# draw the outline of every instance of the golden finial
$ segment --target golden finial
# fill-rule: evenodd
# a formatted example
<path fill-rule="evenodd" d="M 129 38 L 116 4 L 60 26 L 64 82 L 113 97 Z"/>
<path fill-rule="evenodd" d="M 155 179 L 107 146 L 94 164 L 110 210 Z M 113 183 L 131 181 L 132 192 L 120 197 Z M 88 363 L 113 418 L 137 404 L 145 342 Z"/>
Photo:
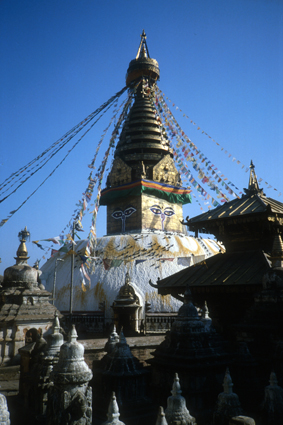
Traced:
<path fill-rule="evenodd" d="M 15 257 L 16 261 L 17 264 L 21 262 L 26 262 L 29 257 L 28 258 L 28 254 L 25 242 L 26 242 L 27 238 L 30 238 L 30 233 L 27 229 L 27 227 L 25 227 L 25 229 L 20 231 L 18 234 L 18 235 L 20 242 L 21 242 L 17 251 L 17 257 Z"/>

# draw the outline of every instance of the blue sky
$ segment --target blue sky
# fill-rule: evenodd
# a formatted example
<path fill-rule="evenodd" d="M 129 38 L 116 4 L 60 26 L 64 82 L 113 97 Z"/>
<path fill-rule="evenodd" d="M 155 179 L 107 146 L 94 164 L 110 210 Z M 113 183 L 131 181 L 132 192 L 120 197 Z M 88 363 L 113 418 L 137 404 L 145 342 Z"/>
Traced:
<path fill-rule="evenodd" d="M 279 0 L 216 0 L 138 1 L 44 0 L 1 0 L 0 5 L 0 52 L 3 64 L 0 70 L 1 87 L 0 118 L 0 182 L 38 155 L 123 87 L 128 63 L 135 57 L 143 28 L 145 29 L 150 56 L 160 63 L 160 80 L 157 84 L 167 97 L 198 125 L 193 126 L 180 112 L 172 109 L 176 118 L 189 137 L 218 167 L 225 176 L 241 189 L 248 186 L 248 174 L 232 158 L 248 166 L 252 158 L 266 195 L 283 202 L 282 171 L 283 143 L 283 2 Z M 71 153 L 66 161 L 42 187 L 0 230 L 0 274 L 13 263 L 18 244 L 17 233 L 27 225 L 31 233 L 31 240 L 39 240 L 59 235 L 70 219 L 76 204 L 87 185 L 88 167 L 104 129 L 112 116 L 110 111 Z M 24 201 L 61 160 L 62 156 L 46 166 L 13 195 L 0 204 L 0 221 Z M 28 243 L 30 265 L 45 254 L 33 244 Z M 105 219 L 106 209 L 101 207 L 98 220 L 98 237 L 106 233 Z M 184 216 L 194 216 L 202 212 L 198 203 L 185 206 Z M 199 126 L 231 154 L 231 158 L 207 137 L 196 129 Z M 81 235 L 87 237 L 90 224 L 90 215 L 84 219 L 85 232 Z M 100 162 L 107 147 L 109 136 L 101 149 Z"/>

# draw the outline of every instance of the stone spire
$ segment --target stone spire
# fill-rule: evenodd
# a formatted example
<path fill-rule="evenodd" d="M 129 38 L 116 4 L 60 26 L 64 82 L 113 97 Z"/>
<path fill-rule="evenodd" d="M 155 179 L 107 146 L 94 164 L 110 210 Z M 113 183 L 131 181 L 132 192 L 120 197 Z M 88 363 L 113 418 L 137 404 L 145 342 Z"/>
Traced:
<path fill-rule="evenodd" d="M 165 414 L 168 425 L 172 425 L 178 423 L 181 425 L 196 425 L 195 418 L 191 416 L 186 406 L 186 402 L 185 398 L 181 396 L 181 392 L 182 393 L 178 375 L 176 372 L 175 376 L 171 393 L 172 393 L 172 396 L 169 396 L 167 400 L 167 409 L 165 410 Z"/>
<path fill-rule="evenodd" d="M 215 411 L 213 417 L 213 425 L 226 425 L 231 418 L 237 416 L 242 415 L 243 413 L 237 394 L 233 393 L 233 384 L 231 376 L 228 367 L 225 373 L 223 384 L 223 392 L 218 395 L 218 399 Z"/>
<path fill-rule="evenodd" d="M 205 301 L 204 306 L 202 312 L 202 322 L 205 326 L 205 328 L 208 332 L 209 331 L 212 323 L 212 321 L 209 315 L 209 310 L 207 305 L 207 301 Z"/>
<path fill-rule="evenodd" d="M 157 420 L 155 425 L 168 425 L 164 411 L 163 407 L 161 405 L 159 408 Z"/>
<path fill-rule="evenodd" d="M 282 267 L 283 259 L 283 245 L 282 238 L 280 233 L 276 233 L 276 234 L 274 237 L 271 254 L 272 267 Z"/>
<path fill-rule="evenodd" d="M 120 415 L 119 410 L 118 404 L 116 399 L 115 392 L 113 392 L 112 395 L 109 405 L 108 410 L 107 416 L 108 420 L 101 425 L 125 425 L 124 423 L 119 420 Z"/>
<path fill-rule="evenodd" d="M 282 423 L 283 411 L 283 390 L 278 384 L 277 378 L 275 372 L 271 372 L 269 381 L 270 385 L 265 388 L 264 400 L 261 407 L 261 412 L 260 416 L 263 424 L 273 425 L 277 425 Z"/>
<path fill-rule="evenodd" d="M 104 349 L 107 353 L 111 353 L 115 347 L 116 345 L 119 341 L 119 336 L 117 332 L 116 331 L 116 327 L 114 323 L 113 328 L 113 329 L 108 339 L 108 340 L 105 345 Z"/>

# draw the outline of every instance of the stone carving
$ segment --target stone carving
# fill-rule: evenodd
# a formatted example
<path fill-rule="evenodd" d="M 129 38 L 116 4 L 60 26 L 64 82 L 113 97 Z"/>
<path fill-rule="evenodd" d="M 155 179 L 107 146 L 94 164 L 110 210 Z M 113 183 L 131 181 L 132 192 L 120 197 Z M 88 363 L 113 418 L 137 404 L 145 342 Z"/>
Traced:
<path fill-rule="evenodd" d="M 116 331 L 116 327 L 114 323 L 113 328 L 113 329 L 108 339 L 108 340 L 105 345 L 104 349 L 107 353 L 111 353 L 115 347 L 116 345 L 119 341 L 119 336 L 117 332 Z"/>
<path fill-rule="evenodd" d="M 50 391 L 48 398 L 47 415 L 47 421 L 48 425 L 92 425 L 92 390 L 88 383 L 92 377 L 92 373 L 84 360 L 84 346 L 77 341 L 78 336 L 74 324 L 69 335 L 69 340 L 61 346 L 58 363 L 55 365 L 50 377 L 54 384 Z"/>
<path fill-rule="evenodd" d="M 0 394 L 0 425 L 10 425 L 10 414 L 8 410 L 7 402 L 6 397 L 2 394 Z"/>
<path fill-rule="evenodd" d="M 276 375 L 273 371 L 270 375 L 269 385 L 265 388 L 264 400 L 261 407 L 261 420 L 260 424 L 265 425 L 265 424 L 272 425 L 277 425 L 282 422 L 283 414 L 283 390 L 278 384 Z"/>
<path fill-rule="evenodd" d="M 233 384 L 230 373 L 227 367 L 223 383 L 223 387 L 224 391 L 218 395 L 218 399 L 216 409 L 213 416 L 213 425 L 225 425 L 228 423 L 229 419 L 235 416 L 243 415 L 243 411 L 238 397 L 232 390 Z"/>
<path fill-rule="evenodd" d="M 159 410 L 157 420 L 155 425 L 168 425 L 164 411 L 163 407 L 161 406 L 160 405 Z"/>
<path fill-rule="evenodd" d="M 107 416 L 108 420 L 101 425 L 125 425 L 124 423 L 119 420 L 120 415 L 117 401 L 116 400 L 115 392 L 113 392 L 112 395 L 109 405 L 108 410 Z"/>
<path fill-rule="evenodd" d="M 172 393 L 172 396 L 169 396 L 167 400 L 167 409 L 165 410 L 165 414 L 168 425 L 177 425 L 175 424 L 184 425 L 196 425 L 195 418 L 191 416 L 186 406 L 186 402 L 185 398 L 181 396 L 181 392 L 182 393 L 178 375 L 176 372 L 173 385 L 171 393 Z"/>
<path fill-rule="evenodd" d="M 50 388 L 54 385 L 50 378 L 52 372 L 55 364 L 57 364 L 59 359 L 60 348 L 64 342 L 63 336 L 60 332 L 60 324 L 57 312 L 55 315 L 53 326 L 53 333 L 47 336 L 47 346 L 45 348 L 44 352 L 39 355 L 31 371 L 31 385 L 29 398 L 29 411 L 33 412 L 37 418 L 45 418 L 46 413 Z"/>

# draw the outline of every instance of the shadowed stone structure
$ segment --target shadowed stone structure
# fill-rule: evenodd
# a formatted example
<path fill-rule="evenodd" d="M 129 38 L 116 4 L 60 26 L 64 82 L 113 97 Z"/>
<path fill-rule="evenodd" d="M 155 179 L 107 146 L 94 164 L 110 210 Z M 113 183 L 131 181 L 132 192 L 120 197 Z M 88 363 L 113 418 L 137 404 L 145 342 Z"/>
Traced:
<path fill-rule="evenodd" d="M 195 418 L 191 416 L 186 406 L 186 402 L 185 398 L 181 396 L 181 392 L 182 393 L 178 375 L 176 372 L 173 385 L 171 393 L 172 393 L 172 396 L 169 396 L 167 400 L 167 407 L 165 411 L 165 414 L 168 425 L 197 425 Z"/>
<path fill-rule="evenodd" d="M 225 374 L 223 383 L 223 387 L 224 391 L 218 395 L 218 399 L 216 409 L 213 416 L 213 425 L 228 425 L 229 421 L 232 417 L 242 415 L 243 411 L 237 394 L 233 393 L 233 388 L 232 390 L 233 385 L 230 373 L 227 367 Z"/>
<path fill-rule="evenodd" d="M 260 425 L 277 425 L 282 423 L 283 413 L 283 390 L 278 384 L 276 375 L 273 371 L 270 375 L 269 385 L 265 388 L 264 400 L 261 407 Z"/>
<path fill-rule="evenodd" d="M 63 344 L 60 349 L 59 362 L 55 365 L 50 377 L 54 384 L 48 396 L 47 417 L 47 421 L 48 425 L 65 425 L 69 423 L 73 425 L 92 425 L 92 390 L 88 383 L 92 378 L 92 373 L 84 360 L 84 346 L 77 341 L 78 336 L 74 324 L 69 335 L 69 341 Z"/>
<path fill-rule="evenodd" d="M 107 408 L 107 402 L 111 396 L 112 392 L 115 391 L 117 401 L 120 407 L 121 418 L 127 425 L 137 423 L 138 420 L 147 420 L 150 415 L 153 415 L 151 398 L 147 394 L 150 376 L 148 371 L 137 358 L 133 356 L 124 336 L 123 331 L 120 332 L 119 342 L 115 344 L 114 348 L 109 352 L 98 362 L 94 362 L 93 367 L 93 410 L 96 420 L 103 419 Z"/>
<path fill-rule="evenodd" d="M 45 348 L 43 353 L 39 355 L 38 359 L 31 371 L 30 376 L 31 381 L 30 392 L 28 399 L 28 407 L 30 412 L 32 412 L 37 419 L 45 420 L 49 393 L 53 383 L 50 378 L 52 371 L 59 360 L 60 348 L 64 342 L 63 336 L 60 332 L 60 321 L 56 312 L 53 325 L 53 333 L 47 336 L 47 345 Z"/>
<path fill-rule="evenodd" d="M 125 425 L 124 423 L 119 420 L 120 413 L 119 412 L 118 404 L 116 399 L 115 392 L 113 392 L 112 395 L 111 400 L 109 404 L 107 416 L 108 420 L 101 425 Z"/>
<path fill-rule="evenodd" d="M 166 335 L 165 339 L 159 346 L 153 354 L 154 357 L 148 361 L 152 366 L 152 385 L 156 390 L 154 394 L 159 398 L 156 401 L 161 405 L 164 401 L 164 393 L 168 388 L 176 370 L 182 381 L 182 386 L 184 394 L 188 397 L 190 410 L 196 417 L 198 414 L 198 423 L 205 423 L 211 412 L 214 407 L 214 401 L 217 396 L 217 387 L 221 384 L 223 377 L 223 369 L 225 369 L 226 365 L 231 363 L 231 356 L 229 353 L 227 345 L 215 331 L 207 317 L 203 320 L 199 315 L 197 309 L 192 302 L 192 296 L 189 288 L 187 287 L 184 297 L 184 303 L 179 310 L 178 315 L 170 330 Z"/>

